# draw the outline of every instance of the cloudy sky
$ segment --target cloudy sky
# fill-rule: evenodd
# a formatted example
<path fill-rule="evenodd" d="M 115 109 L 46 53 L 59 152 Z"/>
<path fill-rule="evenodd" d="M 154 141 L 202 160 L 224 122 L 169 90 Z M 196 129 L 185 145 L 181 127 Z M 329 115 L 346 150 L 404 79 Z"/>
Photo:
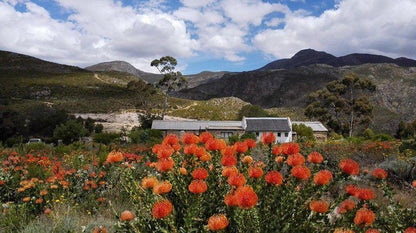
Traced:
<path fill-rule="evenodd" d="M 178 68 L 186 74 L 196 73 L 205 70 L 220 71 L 218 70 L 237 71 L 257 69 L 271 61 L 292 56 L 301 49 L 310 48 L 331 53 L 340 56 L 355 52 L 379 54 L 395 57 L 407 57 L 416 59 L 416 0 L 256 0 L 15 0 L 0 0 L 0 49 L 26 54 L 51 61 L 83 67 L 105 61 L 124 60 L 145 71 L 156 72 L 149 64 L 151 60 L 166 55 L 177 57 L 179 63 Z"/>

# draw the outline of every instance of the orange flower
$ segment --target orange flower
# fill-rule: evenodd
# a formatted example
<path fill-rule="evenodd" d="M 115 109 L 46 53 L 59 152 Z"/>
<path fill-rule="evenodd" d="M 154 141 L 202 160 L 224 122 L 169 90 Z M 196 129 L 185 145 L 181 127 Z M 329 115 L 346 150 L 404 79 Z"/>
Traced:
<path fill-rule="evenodd" d="M 153 187 L 153 193 L 158 194 L 164 194 L 170 192 L 172 188 L 172 184 L 168 181 L 164 181 L 162 182 L 161 182 L 157 184 Z"/>
<path fill-rule="evenodd" d="M 25 197 L 21 200 L 24 202 L 28 202 L 32 199 L 29 197 Z"/>
<path fill-rule="evenodd" d="M 247 139 L 244 141 L 249 149 L 254 148 L 256 145 L 256 141 L 252 139 Z"/>
<path fill-rule="evenodd" d="M 166 172 L 172 169 L 174 165 L 174 160 L 173 162 L 172 158 L 166 158 L 164 159 L 159 159 L 156 164 L 156 169 L 160 172 Z"/>
<path fill-rule="evenodd" d="M 374 229 L 370 228 L 366 230 L 365 233 L 380 233 L 380 231 L 376 229 Z"/>
<path fill-rule="evenodd" d="M 224 168 L 223 166 L 222 175 L 222 176 L 227 177 L 229 177 L 233 175 L 238 173 L 239 172 L 237 168 L 234 166 L 225 166 Z"/>
<path fill-rule="evenodd" d="M 211 133 L 207 132 L 202 132 L 199 137 L 201 142 L 205 144 L 208 140 L 213 139 L 213 135 Z"/>
<path fill-rule="evenodd" d="M 166 136 L 163 141 L 163 144 L 171 145 L 178 144 L 179 140 L 177 136 L 173 134 L 170 134 L 166 135 Z"/>
<path fill-rule="evenodd" d="M 209 139 L 205 144 L 205 148 L 210 151 L 221 150 L 225 149 L 226 148 L 226 144 L 225 141 L 213 138 L 214 139 Z"/>
<path fill-rule="evenodd" d="M 351 159 L 344 159 L 346 160 L 342 160 L 339 164 L 340 169 L 345 173 L 349 175 L 358 175 L 359 171 L 359 164 L 355 161 Z"/>
<path fill-rule="evenodd" d="M 274 145 L 272 149 L 272 154 L 274 155 L 278 155 L 282 154 L 282 152 L 281 147 L 280 147 L 276 145 Z"/>
<path fill-rule="evenodd" d="M 135 216 L 134 215 L 131 211 L 126 210 L 122 212 L 120 216 L 120 220 L 123 221 L 129 221 L 133 220 Z"/>
<path fill-rule="evenodd" d="M 271 132 L 266 132 L 268 133 L 263 133 L 261 139 L 262 143 L 265 144 L 271 144 L 275 142 L 276 138 L 276 136 Z"/>
<path fill-rule="evenodd" d="M 340 207 L 339 212 L 340 213 L 345 213 L 351 210 L 355 209 L 356 205 L 356 203 L 351 200 L 347 199 L 348 200 L 343 201 Z"/>
<path fill-rule="evenodd" d="M 142 179 L 141 184 L 142 188 L 146 189 L 153 188 L 158 182 L 158 180 L 154 177 L 146 177 Z"/>
<path fill-rule="evenodd" d="M 37 204 L 41 204 L 44 200 L 41 198 L 39 198 L 35 200 L 36 205 Z"/>
<path fill-rule="evenodd" d="M 223 155 L 221 159 L 221 164 L 224 166 L 233 166 L 237 164 L 237 159 L 235 155 Z"/>
<path fill-rule="evenodd" d="M 94 228 L 94 229 L 92 233 L 108 233 L 108 232 L 107 228 L 103 226 L 101 226 Z"/>
<path fill-rule="evenodd" d="M 52 213 L 52 210 L 50 208 L 46 208 L 44 211 L 44 214 L 48 215 Z"/>
<path fill-rule="evenodd" d="M 245 174 L 239 173 L 235 174 L 234 174 L 228 177 L 228 180 L 227 180 L 230 185 L 238 187 L 239 186 L 241 186 L 245 184 L 246 183 L 246 179 L 244 175 Z"/>
<path fill-rule="evenodd" d="M 174 149 L 170 146 L 166 145 L 164 145 L 158 150 L 157 155 L 157 156 L 160 160 L 162 158 L 166 158 L 170 157 L 174 153 Z"/>
<path fill-rule="evenodd" d="M 198 146 L 195 144 L 188 144 L 190 145 L 186 145 L 184 148 L 184 153 L 187 155 L 191 155 L 196 154 L 198 150 Z"/>
<path fill-rule="evenodd" d="M 319 213 L 324 213 L 328 212 L 329 208 L 329 204 L 326 202 L 322 200 L 314 200 L 310 202 L 309 206 L 312 211 Z"/>
<path fill-rule="evenodd" d="M 224 203 L 228 206 L 237 206 L 238 204 L 235 194 L 236 193 L 227 193 L 224 198 Z"/>
<path fill-rule="evenodd" d="M 41 190 L 40 193 L 41 196 L 44 196 L 48 193 L 47 190 Z"/>
<path fill-rule="evenodd" d="M 5 181 L 4 180 L 0 180 L 0 186 L 5 184 Z"/>
<path fill-rule="evenodd" d="M 195 152 L 194 154 L 199 158 L 207 154 L 207 152 L 205 148 L 203 147 L 197 147 Z"/>
<path fill-rule="evenodd" d="M 235 156 L 236 154 L 236 150 L 234 146 L 226 146 L 221 152 L 222 155 L 225 156 L 232 156 L 230 155 Z"/>
<path fill-rule="evenodd" d="M 187 175 L 187 169 L 183 167 L 180 167 L 179 170 L 182 175 Z"/>
<path fill-rule="evenodd" d="M 152 210 L 152 214 L 155 219 L 158 219 L 167 217 L 171 212 L 173 208 L 172 204 L 166 199 L 159 201 L 154 204 Z"/>
<path fill-rule="evenodd" d="M 372 190 L 371 189 L 367 189 L 363 188 L 361 190 L 360 188 L 358 192 L 355 196 L 360 199 L 363 200 L 371 200 L 375 198 L 375 196 Z"/>
<path fill-rule="evenodd" d="M 354 218 L 354 222 L 356 225 L 360 225 L 364 224 L 365 226 L 369 226 L 374 222 L 375 218 L 375 214 L 370 210 L 366 208 L 360 208 L 362 209 L 358 210 Z"/>
<path fill-rule="evenodd" d="M 308 156 L 308 160 L 309 162 L 317 164 L 322 163 L 324 158 L 323 157 L 319 152 L 311 152 Z"/>
<path fill-rule="evenodd" d="M 225 229 L 229 224 L 229 222 L 227 218 L 224 214 L 218 214 L 210 217 L 208 221 L 208 226 L 209 230 L 213 231 L 217 231 Z"/>
<path fill-rule="evenodd" d="M 110 163 L 114 163 L 121 162 L 123 159 L 124 158 L 122 153 L 120 152 L 111 151 L 108 155 L 106 161 L 106 162 Z"/>
<path fill-rule="evenodd" d="M 356 196 L 358 193 L 360 189 L 356 186 L 352 184 L 348 185 L 347 184 L 346 189 L 345 187 L 347 193 L 352 196 Z"/>
<path fill-rule="evenodd" d="M 266 174 L 265 179 L 266 182 L 272 185 L 276 185 L 277 186 L 283 184 L 283 178 L 280 172 L 278 171 L 271 171 Z"/>
<path fill-rule="evenodd" d="M 415 179 L 412 183 L 412 185 L 415 189 L 416 187 L 416 181 Z"/>
<path fill-rule="evenodd" d="M 282 156 L 278 156 L 275 158 L 275 162 L 279 163 L 283 163 L 284 161 L 284 157 Z"/>
<path fill-rule="evenodd" d="M 162 145 L 160 144 L 155 144 L 152 148 L 152 152 L 155 154 L 159 153 L 158 152 L 162 147 Z"/>
<path fill-rule="evenodd" d="M 207 153 L 205 153 L 205 154 L 200 157 L 199 156 L 200 161 L 205 162 L 213 160 L 212 159 L 212 158 L 211 154 Z"/>
<path fill-rule="evenodd" d="M 416 233 L 416 227 L 410 227 L 406 228 L 407 229 L 403 232 L 406 233 Z"/>
<path fill-rule="evenodd" d="M 247 144 L 243 142 L 237 142 L 233 145 L 235 146 L 237 152 L 239 153 L 243 153 L 247 152 L 248 148 Z"/>
<path fill-rule="evenodd" d="M 250 156 L 244 156 L 242 160 L 243 163 L 250 164 L 253 162 L 253 158 Z"/>
<path fill-rule="evenodd" d="M 200 194 L 206 192 L 208 187 L 207 186 L 206 182 L 202 180 L 192 180 L 188 187 L 188 189 L 191 193 L 196 194 Z"/>
<path fill-rule="evenodd" d="M 299 153 L 295 153 L 297 154 L 292 154 L 288 156 L 287 163 L 289 165 L 293 167 L 295 166 L 302 165 L 305 163 L 305 159 L 304 156 Z"/>
<path fill-rule="evenodd" d="M 250 167 L 248 173 L 249 177 L 256 179 L 257 179 L 263 176 L 263 171 L 261 167 Z"/>
<path fill-rule="evenodd" d="M 283 154 L 288 155 L 292 155 L 300 152 L 300 148 L 298 144 L 293 142 L 291 143 L 286 143 L 282 144 L 281 149 Z"/>
<path fill-rule="evenodd" d="M 328 184 L 333 177 L 332 173 L 328 170 L 322 170 L 315 174 L 313 179 L 314 183 L 318 184 L 319 185 L 324 185 Z"/>
<path fill-rule="evenodd" d="M 182 138 L 182 142 L 185 144 L 197 144 L 199 141 L 199 137 L 192 133 L 186 133 L 184 134 L 183 134 Z"/>
<path fill-rule="evenodd" d="M 256 194 L 251 186 L 241 186 L 239 187 L 238 187 L 235 193 L 235 197 L 237 201 L 238 206 L 241 208 L 245 209 L 249 209 L 253 207 L 257 204 L 258 198 L 257 194 Z"/>
<path fill-rule="evenodd" d="M 208 177 L 208 173 L 206 169 L 202 168 L 196 168 L 192 173 L 192 177 L 195 179 L 206 179 Z"/>
<path fill-rule="evenodd" d="M 310 176 L 311 174 L 309 168 L 308 168 L 304 166 L 296 166 L 292 168 L 291 172 L 294 177 L 298 179 L 305 180 L 307 180 Z"/>
<path fill-rule="evenodd" d="M 384 169 L 380 168 L 376 168 L 375 170 L 374 168 L 372 175 L 376 178 L 380 179 L 384 179 L 387 178 L 388 174 Z"/>

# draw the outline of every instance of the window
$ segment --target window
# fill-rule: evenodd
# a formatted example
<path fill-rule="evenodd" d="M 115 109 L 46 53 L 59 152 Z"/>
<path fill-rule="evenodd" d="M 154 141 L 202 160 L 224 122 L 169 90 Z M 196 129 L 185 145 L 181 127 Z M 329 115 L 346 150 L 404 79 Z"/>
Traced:
<path fill-rule="evenodd" d="M 281 133 L 279 131 L 277 134 L 278 137 L 281 137 Z"/>
<path fill-rule="evenodd" d="M 233 132 L 221 132 L 221 137 L 224 138 L 228 138 L 233 135 Z"/>
<path fill-rule="evenodd" d="M 285 133 L 285 137 L 288 137 L 288 133 Z"/>

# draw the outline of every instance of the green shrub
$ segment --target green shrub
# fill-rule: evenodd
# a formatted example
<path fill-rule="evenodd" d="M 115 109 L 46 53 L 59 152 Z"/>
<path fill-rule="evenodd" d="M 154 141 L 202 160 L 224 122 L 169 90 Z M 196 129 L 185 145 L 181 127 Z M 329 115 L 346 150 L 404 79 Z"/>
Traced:
<path fill-rule="evenodd" d="M 120 133 L 96 133 L 93 138 L 95 142 L 102 143 L 107 145 L 111 143 L 117 141 L 115 140 L 121 137 Z"/>
<path fill-rule="evenodd" d="M 69 144 L 77 140 L 81 137 L 85 136 L 88 132 L 87 131 L 84 127 L 83 123 L 78 121 L 79 120 L 70 120 L 62 124 L 55 128 L 53 135 L 54 135 L 55 140 L 57 140 L 61 139 L 64 144 Z"/>
<path fill-rule="evenodd" d="M 161 131 L 157 130 L 147 129 L 133 129 L 128 136 L 131 140 L 132 143 L 138 143 L 155 144 L 161 142 L 162 136 L 162 135 Z"/>
<path fill-rule="evenodd" d="M 367 128 L 368 129 L 364 130 L 362 136 L 367 139 L 372 139 L 375 135 L 373 131 L 371 129 Z"/>

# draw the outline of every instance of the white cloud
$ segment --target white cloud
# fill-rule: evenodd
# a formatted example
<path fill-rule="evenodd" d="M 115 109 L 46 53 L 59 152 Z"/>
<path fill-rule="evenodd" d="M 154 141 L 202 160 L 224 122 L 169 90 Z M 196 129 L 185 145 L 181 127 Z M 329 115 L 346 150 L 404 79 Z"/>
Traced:
<path fill-rule="evenodd" d="M 275 30 L 267 29 L 257 34 L 253 40 L 253 44 L 264 52 L 280 58 L 289 57 L 301 49 L 308 48 L 312 48 L 329 52 L 338 55 L 342 55 L 353 52 L 368 52 L 393 56 L 405 55 L 410 57 L 414 57 L 416 53 L 416 14 L 416 1 L 412 0 L 399 0 L 395 1 L 387 0 L 369 0 L 365 1 L 357 0 L 344 0 L 339 3 L 335 9 L 327 10 L 318 17 L 292 13 L 286 14 L 284 28 Z"/>

